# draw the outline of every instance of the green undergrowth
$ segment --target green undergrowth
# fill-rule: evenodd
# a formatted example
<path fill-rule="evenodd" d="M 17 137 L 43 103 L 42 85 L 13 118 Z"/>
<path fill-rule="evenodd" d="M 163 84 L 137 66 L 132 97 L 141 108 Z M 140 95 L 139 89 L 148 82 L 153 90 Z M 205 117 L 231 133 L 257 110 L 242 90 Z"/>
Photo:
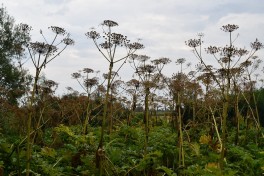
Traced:
<path fill-rule="evenodd" d="M 215 136 L 210 136 L 209 131 L 205 129 L 199 131 L 191 129 L 185 130 L 184 137 L 184 144 L 185 166 L 180 166 L 178 162 L 178 139 L 177 135 L 170 125 L 164 123 L 159 126 L 151 127 L 150 129 L 148 145 L 145 151 L 145 134 L 142 126 L 119 126 L 110 134 L 106 134 L 104 138 L 103 165 L 105 175 L 122 175 L 135 176 L 139 175 L 170 176 L 182 175 L 191 176 L 197 176 L 201 175 L 208 176 L 222 175 L 229 176 L 247 176 L 262 175 L 264 172 L 264 141 L 262 137 L 258 138 L 261 140 L 256 141 L 254 137 L 257 133 L 253 130 L 247 132 L 249 137 L 246 142 L 242 134 L 246 131 L 241 131 L 240 143 L 236 145 L 232 142 L 235 134 L 235 130 L 231 130 L 228 134 L 228 141 L 226 153 L 224 171 L 219 168 L 219 142 Z M 81 126 L 66 126 L 62 124 L 54 128 L 46 129 L 43 133 L 43 138 L 42 142 L 36 141 L 33 146 L 32 163 L 31 171 L 32 175 L 81 175 L 88 176 L 92 175 L 96 176 L 99 174 L 95 162 L 95 154 L 97 149 L 100 133 L 100 128 L 94 127 L 89 127 L 88 134 L 82 135 Z M 7 136 L 1 133 L 0 144 L 0 168 L 4 171 L 4 175 L 23 175 L 25 171 L 25 144 L 22 137 L 15 135 L 11 136 Z"/>

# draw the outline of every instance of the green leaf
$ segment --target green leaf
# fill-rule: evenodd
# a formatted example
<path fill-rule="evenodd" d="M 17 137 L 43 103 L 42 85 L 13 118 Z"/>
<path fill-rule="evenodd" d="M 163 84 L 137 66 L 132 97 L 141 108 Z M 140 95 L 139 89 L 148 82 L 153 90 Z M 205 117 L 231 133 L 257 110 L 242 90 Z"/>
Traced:
<path fill-rule="evenodd" d="M 41 155 L 46 156 L 48 156 L 54 158 L 56 157 L 57 153 L 53 148 L 45 147 L 41 149 Z"/>
<path fill-rule="evenodd" d="M 172 171 L 174 170 L 171 170 L 171 169 L 164 166 L 161 166 L 156 168 L 157 170 L 161 170 L 167 174 L 169 176 L 177 176 L 177 174 Z"/>

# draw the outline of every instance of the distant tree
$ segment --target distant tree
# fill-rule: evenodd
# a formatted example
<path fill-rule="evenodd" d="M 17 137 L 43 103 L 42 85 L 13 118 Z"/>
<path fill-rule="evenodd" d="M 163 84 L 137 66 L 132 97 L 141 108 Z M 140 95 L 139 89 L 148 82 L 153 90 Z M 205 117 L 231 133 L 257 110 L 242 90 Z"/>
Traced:
<path fill-rule="evenodd" d="M 23 24 L 16 25 L 14 18 L 9 15 L 3 5 L 0 9 L 0 99 L 5 100 L 13 104 L 17 104 L 17 99 L 22 96 L 26 92 L 26 88 L 25 84 L 27 79 L 27 73 L 22 67 L 21 59 L 23 58 L 24 54 L 24 50 L 23 45 L 30 40 L 29 34 L 23 28 Z M 14 64 L 18 63 L 19 65 Z"/>

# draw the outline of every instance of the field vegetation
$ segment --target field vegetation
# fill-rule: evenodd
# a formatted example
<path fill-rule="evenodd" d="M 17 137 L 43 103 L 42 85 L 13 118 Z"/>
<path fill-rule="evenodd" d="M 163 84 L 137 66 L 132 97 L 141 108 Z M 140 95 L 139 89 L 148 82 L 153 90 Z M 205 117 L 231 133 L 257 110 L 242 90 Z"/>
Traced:
<path fill-rule="evenodd" d="M 228 40 L 221 46 L 206 46 L 203 41 L 204 34 L 199 33 L 196 38 L 183 42 L 193 53 L 193 60 L 197 60 L 197 65 L 193 66 L 189 63 L 187 58 L 180 58 L 173 62 L 170 58 L 162 57 L 153 59 L 146 55 L 137 54 L 139 50 L 144 50 L 144 45 L 139 41 L 130 41 L 126 35 L 114 32 L 119 23 L 109 20 L 103 21 L 98 29 L 93 29 L 84 35 L 94 47 L 102 58 L 101 62 L 109 66 L 103 75 L 99 75 L 95 68 L 84 67 L 68 76 L 75 80 L 83 91 L 79 92 L 70 87 L 61 97 L 56 94 L 58 83 L 43 76 L 43 70 L 51 64 L 54 59 L 59 60 L 67 49 L 74 46 L 74 40 L 70 38 L 70 34 L 63 28 L 54 26 L 39 32 L 44 40 L 35 42 L 31 32 L 32 28 L 26 24 L 16 24 L 14 19 L 8 14 L 5 8 L 1 6 L 0 14 L 0 175 L 28 175 L 45 175 L 58 176 L 63 175 L 104 176 L 201 176 L 255 176 L 264 174 L 264 138 L 263 134 L 264 114 L 264 100 L 262 60 L 258 58 L 258 53 L 262 52 L 263 44 L 257 39 L 251 42 L 249 48 L 240 48 L 236 42 L 239 26 L 234 24 L 223 25 L 221 29 Z M 130 64 L 134 72 L 129 81 L 120 80 L 119 71 L 124 64 Z M 165 75 L 164 70 L 168 64 L 175 64 L 175 73 L 171 76 Z M 24 62 L 32 62 L 35 69 L 34 74 L 30 74 L 24 66 Z M 215 65 L 208 65 L 208 59 L 215 60 Z"/>

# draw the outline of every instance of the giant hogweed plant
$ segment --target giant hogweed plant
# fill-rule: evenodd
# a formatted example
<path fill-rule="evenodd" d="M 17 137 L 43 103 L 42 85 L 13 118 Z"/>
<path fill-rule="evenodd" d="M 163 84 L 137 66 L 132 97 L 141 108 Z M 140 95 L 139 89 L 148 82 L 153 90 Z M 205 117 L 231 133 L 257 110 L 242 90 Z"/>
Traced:
<path fill-rule="evenodd" d="M 144 92 L 144 114 L 145 134 L 145 147 L 144 145 L 145 154 L 147 154 L 150 126 L 150 103 L 149 101 L 151 97 L 151 90 L 154 92 L 160 86 L 158 86 L 160 81 L 161 75 L 161 71 L 164 67 L 164 66 L 170 62 L 170 59 L 166 58 L 162 58 L 153 60 L 149 63 L 150 57 L 145 55 L 138 55 L 134 54 L 130 56 L 130 60 L 131 66 L 135 71 L 135 74 L 138 76 L 140 85 L 142 85 Z"/>
<path fill-rule="evenodd" d="M 256 52 L 264 46 L 257 40 L 251 43 L 251 50 L 249 51 L 243 48 L 239 48 L 235 47 L 234 43 L 237 38 L 233 38 L 233 34 L 239 27 L 238 25 L 230 24 L 227 25 L 223 25 L 221 29 L 229 34 L 229 41 L 227 45 L 223 47 L 213 46 L 209 46 L 204 50 L 213 57 L 218 65 L 217 67 L 210 66 L 206 63 L 206 59 L 202 54 L 201 50 L 202 46 L 202 37 L 203 36 L 199 35 L 199 39 L 191 39 L 186 41 L 186 45 L 192 48 L 195 55 L 201 63 L 205 68 L 208 74 L 217 85 L 221 91 L 222 101 L 222 123 L 221 127 L 222 131 L 222 147 L 220 157 L 221 155 L 219 162 L 222 169 L 224 168 L 225 152 L 227 150 L 226 146 L 227 140 L 226 141 L 227 129 L 228 108 L 230 104 L 231 80 L 232 82 L 234 75 L 233 73 L 237 71 L 243 71 L 243 63 L 251 61 L 254 57 Z"/>
<path fill-rule="evenodd" d="M 85 34 L 89 39 L 91 39 L 98 50 L 102 55 L 104 59 L 106 59 L 109 64 L 109 69 L 107 79 L 106 95 L 105 95 L 103 115 L 102 123 L 100 140 L 96 154 L 96 160 L 97 166 L 100 171 L 100 175 L 104 174 L 103 173 L 103 168 L 102 161 L 104 157 L 103 141 L 105 132 L 106 120 L 110 121 L 108 114 L 108 110 L 109 94 L 112 82 L 115 76 L 116 75 L 112 75 L 113 71 L 114 65 L 119 62 L 123 62 L 116 72 L 117 73 L 126 62 L 129 56 L 134 53 L 138 50 L 145 48 L 141 43 L 135 42 L 131 43 L 127 38 L 127 37 L 122 34 L 116 33 L 112 31 L 112 27 L 119 26 L 117 22 L 110 20 L 104 20 L 101 25 L 103 30 L 102 35 L 94 30 L 90 31 Z M 124 50 L 123 52 L 118 49 L 123 48 Z"/>
<path fill-rule="evenodd" d="M 90 75 L 94 73 L 94 70 L 90 68 L 85 68 L 82 70 L 83 74 L 79 71 L 79 72 L 72 73 L 72 78 L 77 80 L 77 81 L 87 95 L 87 103 L 85 119 L 83 125 L 83 134 L 87 134 L 88 130 L 88 124 L 91 118 L 91 96 L 96 90 L 96 88 L 98 84 L 98 77 L 92 76 Z"/>
<path fill-rule="evenodd" d="M 66 32 L 67 31 L 63 28 L 55 26 L 52 26 L 48 28 L 54 33 L 54 37 L 49 42 L 48 40 L 42 31 L 43 30 L 40 30 L 40 34 L 41 34 L 44 40 L 43 42 L 39 42 L 39 41 L 27 43 L 25 47 L 26 47 L 29 54 L 29 56 L 35 68 L 35 73 L 34 77 L 33 88 L 30 99 L 28 103 L 28 107 L 30 111 L 29 111 L 27 123 L 27 144 L 26 146 L 27 150 L 26 159 L 27 157 L 26 166 L 26 176 L 30 175 L 31 169 L 30 171 L 31 156 L 33 141 L 31 137 L 31 135 L 35 133 L 37 131 L 32 130 L 32 122 L 33 108 L 35 101 L 35 97 L 38 93 L 38 83 L 40 76 L 42 70 L 46 68 L 47 64 L 49 63 L 60 55 L 69 45 L 73 45 L 74 41 L 70 38 L 70 34 Z M 23 30 L 26 31 L 30 31 L 31 27 L 25 24 L 24 26 L 23 24 Z"/>
<path fill-rule="evenodd" d="M 131 121 L 135 116 L 135 111 L 136 109 L 139 96 L 139 90 L 140 82 L 136 79 L 132 79 L 127 82 L 126 81 L 126 85 L 125 89 L 129 97 L 131 97 L 131 101 L 128 102 L 130 107 L 128 108 L 130 109 L 129 114 L 127 117 L 127 125 L 131 125 Z"/>

